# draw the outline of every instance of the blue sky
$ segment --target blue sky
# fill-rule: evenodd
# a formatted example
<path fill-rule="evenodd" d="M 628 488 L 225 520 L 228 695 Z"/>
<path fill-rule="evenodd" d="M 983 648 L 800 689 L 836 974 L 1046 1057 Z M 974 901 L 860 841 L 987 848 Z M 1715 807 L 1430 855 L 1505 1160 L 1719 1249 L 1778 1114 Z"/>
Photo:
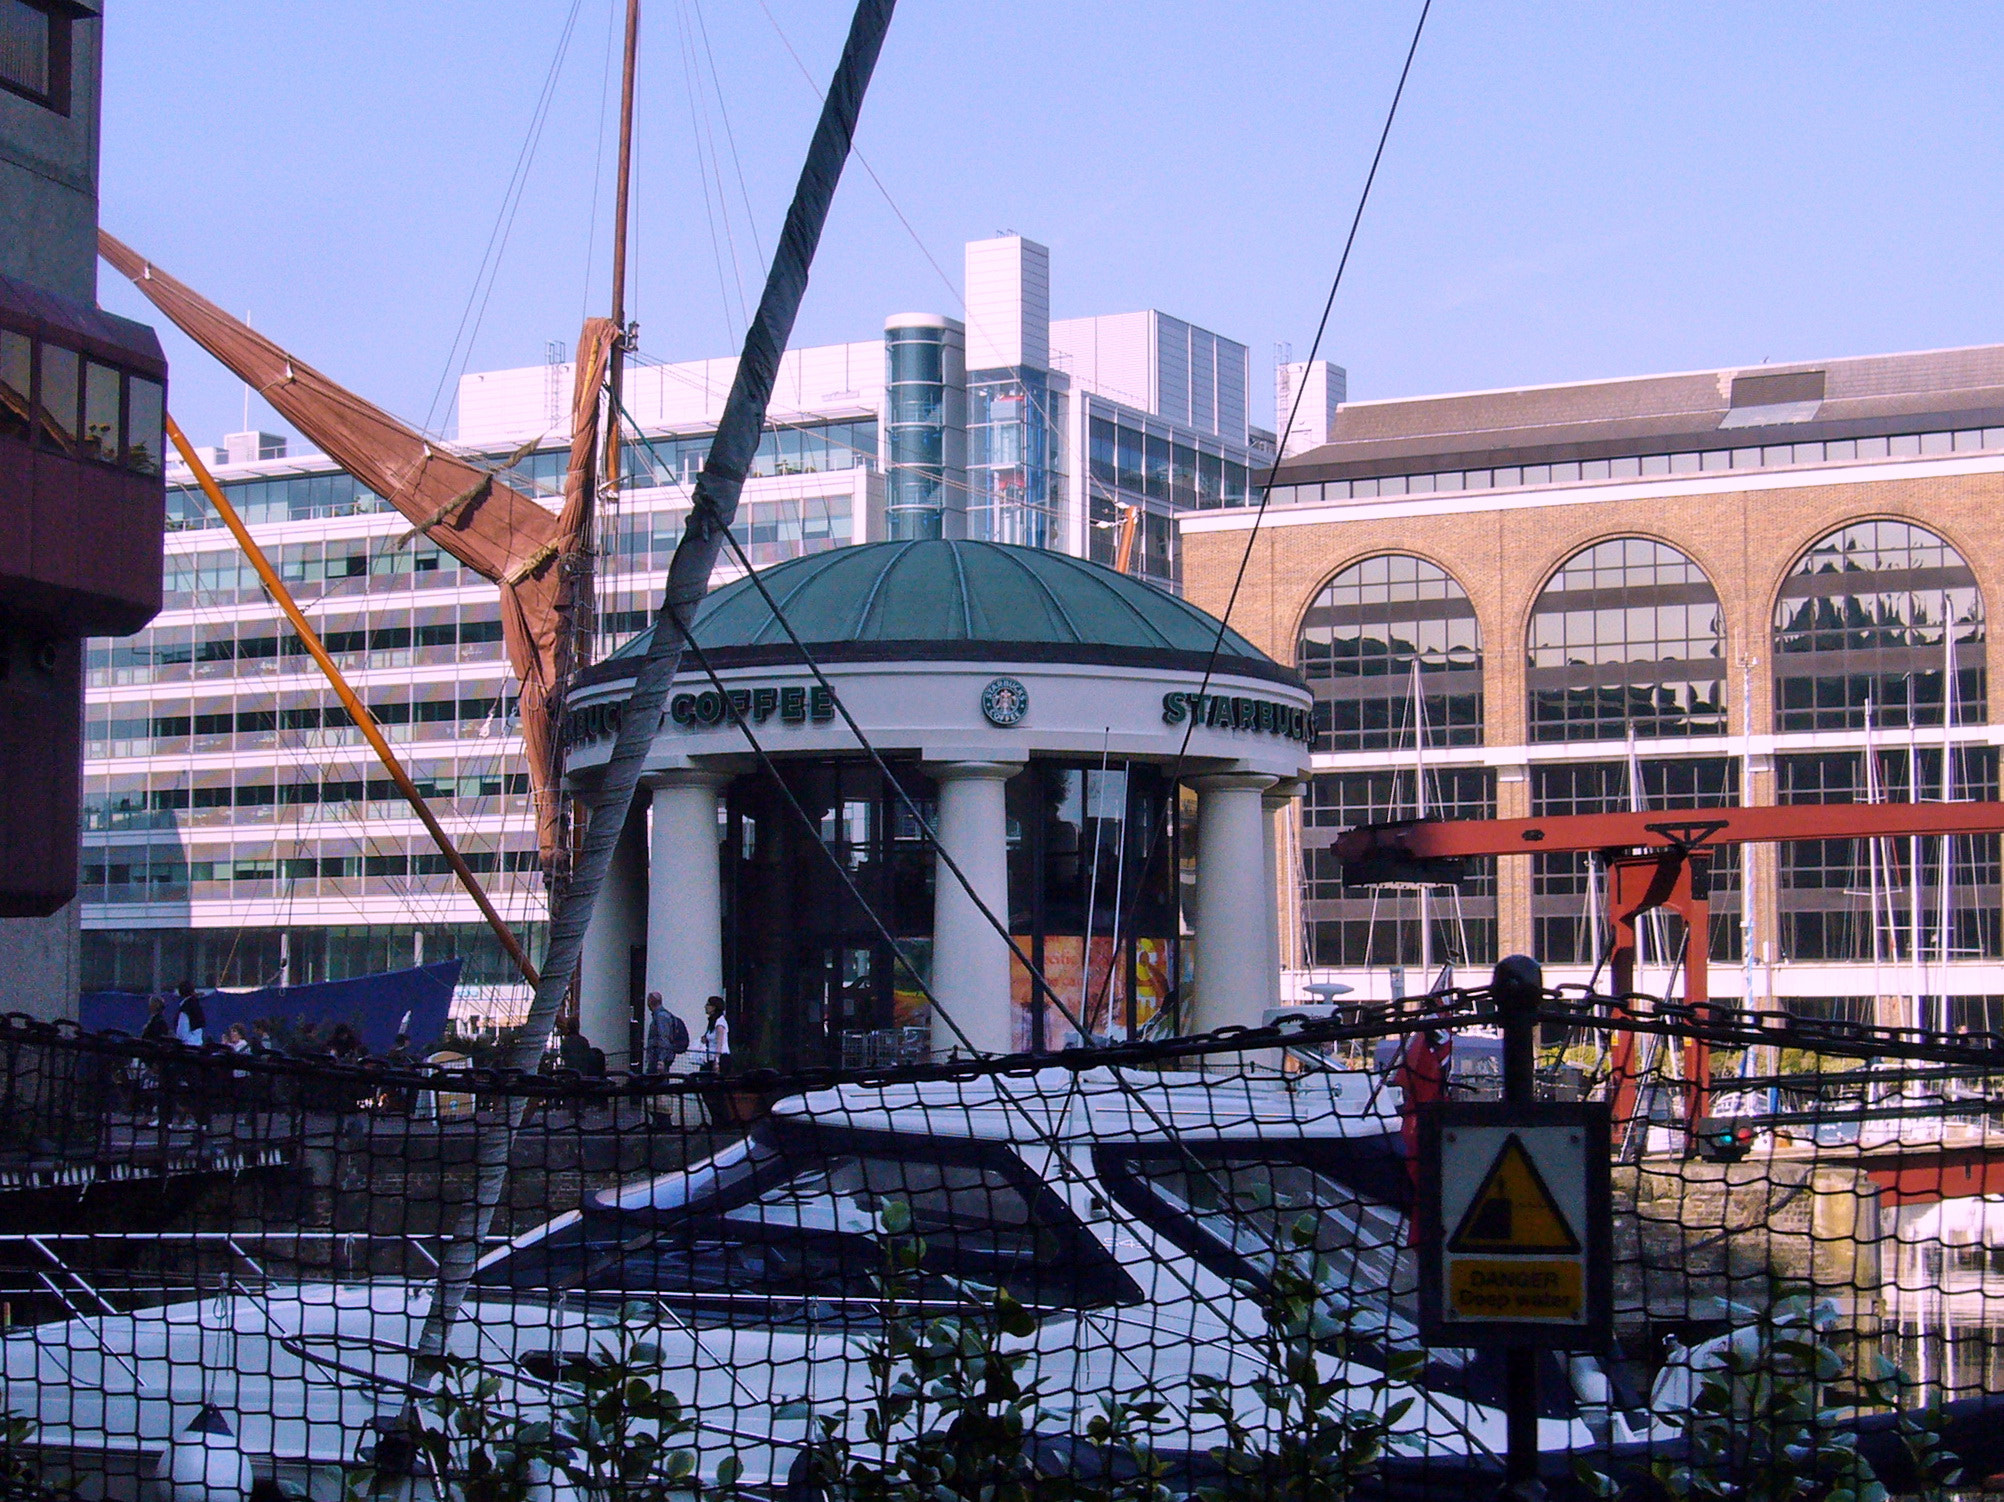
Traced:
<path fill-rule="evenodd" d="M 1988 6 L 1841 3 L 1550 5 L 1437 0 L 1324 352 L 1348 367 L 1359 398 L 2004 340 L 2004 284 L 1997 275 L 2004 33 Z M 102 194 L 105 227 L 325 369 L 410 420 L 447 432 L 457 371 L 536 362 L 607 297 L 613 0 L 353 0 L 311 5 L 254 0 L 121 0 L 108 19 Z M 1050 244 L 1058 316 L 1157 306 L 1251 345 L 1256 421 L 1269 414 L 1274 345 L 1305 352 L 1415 15 L 1417 4 L 903 1 L 867 105 L 859 145 L 891 197 L 852 167 L 825 239 L 795 342 L 873 337 L 893 310 L 960 311 L 933 261 L 957 284 L 963 240 L 1010 229 Z M 646 354 L 672 360 L 735 351 L 818 104 L 787 48 L 825 80 L 847 21 L 840 0 L 646 0 L 632 303 Z M 167 330 L 175 410 L 198 442 L 239 426 L 242 389 L 204 355 Z M 566 27 L 569 41 L 495 276 L 476 280 Z M 105 268 L 100 296 L 113 310 L 146 317 L 144 301 Z"/>

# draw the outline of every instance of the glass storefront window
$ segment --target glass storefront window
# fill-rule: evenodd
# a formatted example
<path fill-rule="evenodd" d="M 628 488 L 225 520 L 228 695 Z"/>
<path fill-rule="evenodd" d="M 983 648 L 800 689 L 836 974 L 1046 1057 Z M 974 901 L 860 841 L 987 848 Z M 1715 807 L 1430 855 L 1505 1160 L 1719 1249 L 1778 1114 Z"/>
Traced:
<path fill-rule="evenodd" d="M 0 434 L 24 439 L 31 431 L 30 401 L 32 370 L 32 342 L 28 336 L 9 329 L 0 328 Z"/>
<path fill-rule="evenodd" d="M 1203 509 L 1213 509 L 1222 504 L 1224 464 L 1222 456 L 1201 451 L 1198 457 L 1198 506 Z"/>
<path fill-rule="evenodd" d="M 1009 845 L 1010 927 L 1018 945 L 1045 978 L 1061 1004 L 1053 1004 L 1020 963 L 1014 963 L 1014 1044 L 1021 1050 L 1056 1049 L 1076 1040 L 1080 1024 L 1095 1037 L 1142 1035 L 1168 1027 L 1175 996 L 1176 927 L 1172 877 L 1177 855 L 1170 782 L 1153 766 L 1036 760 L 1006 786 Z"/>
<path fill-rule="evenodd" d="M 1139 493 L 1145 493 L 1145 437 L 1140 431 L 1122 425 L 1116 432 L 1116 466 L 1115 483 L 1121 487 Z"/>
<path fill-rule="evenodd" d="M 159 382 L 133 374 L 127 378 L 127 415 L 122 462 L 128 468 L 145 475 L 161 474 L 165 446 L 164 431 L 164 388 Z"/>
<path fill-rule="evenodd" d="M 1724 623 L 1715 591 L 1698 566 L 1678 550 L 1646 538 L 1618 538 L 1590 546 L 1566 561 L 1539 597 L 1529 624 L 1528 663 L 1530 737 L 1541 742 L 1724 735 Z"/>
<path fill-rule="evenodd" d="M 1222 463 L 1223 489 L 1223 505 L 1227 507 L 1243 506 L 1247 503 L 1248 489 L 1248 474 L 1246 465 L 1226 458 Z"/>
<path fill-rule="evenodd" d="M 1116 445 L 1117 426 L 1110 420 L 1094 416 L 1089 421 L 1089 472 L 1093 480 L 1105 485 L 1117 484 Z"/>
<path fill-rule="evenodd" d="M 123 451 L 123 434 L 120 372 L 112 367 L 88 360 L 85 367 L 82 448 L 87 456 L 115 463 Z"/>
<path fill-rule="evenodd" d="M 1194 448 L 1179 444 L 1172 445 L 1169 484 L 1169 499 L 1179 509 L 1192 507 L 1197 504 L 1197 452 Z"/>
<path fill-rule="evenodd" d="M 933 859 L 897 792 L 868 761 L 787 764 L 784 791 L 762 772 L 738 778 L 729 789 L 722 835 L 727 977 L 734 1028 L 748 1057 L 781 1068 L 841 1063 L 846 1043 L 860 1036 L 907 1028 L 930 1029 L 921 994 L 869 916 L 873 910 L 924 975 L 933 917 Z M 934 786 L 912 764 L 898 764 L 893 771 L 928 820 L 933 819 Z M 802 826 L 801 811 L 813 824 L 812 833 Z"/>
<path fill-rule="evenodd" d="M 1774 616 L 1775 728 L 1782 732 L 1943 724 L 1945 699 L 1952 701 L 1949 723 L 1981 723 L 1988 717 L 1984 603 L 1973 573 L 1959 552 L 1929 530 L 1904 521 L 1877 520 L 1855 523 L 1826 536 L 1804 553 L 1781 588 Z"/>

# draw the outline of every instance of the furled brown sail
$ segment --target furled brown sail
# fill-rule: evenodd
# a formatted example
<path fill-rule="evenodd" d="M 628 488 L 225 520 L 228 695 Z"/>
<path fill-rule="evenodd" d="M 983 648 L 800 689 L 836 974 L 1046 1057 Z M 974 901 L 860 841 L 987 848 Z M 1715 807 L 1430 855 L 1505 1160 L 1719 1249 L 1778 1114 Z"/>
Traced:
<path fill-rule="evenodd" d="M 569 470 L 563 508 L 557 515 L 487 471 L 438 446 L 245 325 L 102 230 L 99 253 L 138 287 L 174 324 L 255 390 L 329 456 L 413 522 L 415 528 L 465 566 L 500 586 L 504 641 L 518 682 L 520 719 L 537 813 L 539 846 L 547 869 L 561 854 L 557 717 L 575 648 L 571 619 L 580 595 L 589 609 L 588 571 L 581 565 L 583 534 L 591 513 L 597 448 L 598 398 L 613 329 L 607 319 L 588 319 L 580 337 Z"/>

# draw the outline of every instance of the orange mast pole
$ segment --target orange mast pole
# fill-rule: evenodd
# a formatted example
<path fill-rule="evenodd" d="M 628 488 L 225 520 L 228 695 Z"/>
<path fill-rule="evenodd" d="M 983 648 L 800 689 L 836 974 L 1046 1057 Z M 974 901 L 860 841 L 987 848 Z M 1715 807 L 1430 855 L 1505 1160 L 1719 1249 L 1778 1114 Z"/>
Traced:
<path fill-rule="evenodd" d="M 531 987 L 540 982 L 537 970 L 405 770 L 366 705 L 352 689 L 249 530 L 171 415 L 166 418 L 167 433 L 202 489 L 256 570 L 267 592 L 272 596 L 445 859 Z"/>

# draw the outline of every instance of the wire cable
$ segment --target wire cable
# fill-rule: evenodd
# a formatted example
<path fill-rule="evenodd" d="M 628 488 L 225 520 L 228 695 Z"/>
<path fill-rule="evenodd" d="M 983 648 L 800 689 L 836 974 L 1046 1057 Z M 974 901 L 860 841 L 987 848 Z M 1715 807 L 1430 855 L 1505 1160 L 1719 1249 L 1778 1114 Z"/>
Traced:
<path fill-rule="evenodd" d="M 582 0 L 572 0 L 547 72 L 473 282 L 421 429 L 428 433 L 456 364 L 463 375 L 486 311 L 526 188 L 528 178 L 573 36 Z"/>
<path fill-rule="evenodd" d="M 1353 215 L 1308 354 L 1308 363 L 1313 363 L 1324 341 L 1339 291 L 1353 251 L 1430 12 L 1432 0 L 1423 2 Z M 1201 704 L 1215 675 L 1232 614 L 1245 579 L 1281 461 L 1279 445 L 1260 490 L 1257 508 L 1223 609 L 1217 613 L 1218 625 L 1197 690 Z M 1191 740 L 1198 725 L 1199 714 L 1193 712 L 1188 718 L 1174 765 L 1187 766 Z M 1291 431 L 1305 396 L 1305 382 L 1296 392 L 1280 437 Z M 1167 830 L 1170 821 L 1165 821 L 1156 838 Z"/>

